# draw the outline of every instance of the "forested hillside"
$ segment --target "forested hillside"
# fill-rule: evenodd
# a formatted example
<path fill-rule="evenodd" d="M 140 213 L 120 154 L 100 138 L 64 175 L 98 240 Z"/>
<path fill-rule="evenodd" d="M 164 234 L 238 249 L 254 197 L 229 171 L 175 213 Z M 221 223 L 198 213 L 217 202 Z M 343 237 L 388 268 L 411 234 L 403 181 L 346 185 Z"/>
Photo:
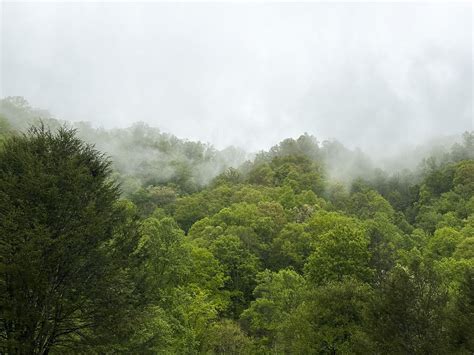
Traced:
<path fill-rule="evenodd" d="M 207 144 L 183 140 L 144 125 L 112 130 L 96 129 L 86 124 L 77 124 L 74 130 L 18 98 L 2 99 L 0 115 L 0 353 L 13 354 L 116 353 L 157 354 L 473 354 L 474 348 L 474 132 L 465 132 L 460 141 L 448 149 L 420 160 L 417 169 L 389 172 L 382 171 L 364 153 L 348 149 L 336 141 L 319 142 L 309 134 L 287 139 L 265 152 L 249 154 L 235 148 L 220 151 Z"/>

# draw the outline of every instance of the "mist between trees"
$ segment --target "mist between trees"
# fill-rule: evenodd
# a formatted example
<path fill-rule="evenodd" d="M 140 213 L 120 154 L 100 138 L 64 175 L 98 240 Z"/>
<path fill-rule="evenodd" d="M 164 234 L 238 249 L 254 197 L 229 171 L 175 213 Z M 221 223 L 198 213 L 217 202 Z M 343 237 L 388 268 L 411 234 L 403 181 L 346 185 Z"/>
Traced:
<path fill-rule="evenodd" d="M 253 354 L 472 354 L 474 345 L 474 132 L 461 132 L 459 137 L 420 147 L 409 153 L 410 159 L 375 160 L 359 150 L 349 150 L 337 141 L 321 141 L 309 134 L 284 140 L 267 151 L 254 153 L 231 147 L 219 151 L 208 144 L 185 140 L 140 123 L 125 129 L 97 129 L 86 123 L 66 123 L 41 110 L 33 109 L 23 97 L 3 98 L 0 109 L 0 352 L 10 354 L 116 353 Z"/>
<path fill-rule="evenodd" d="M 442 163 L 450 160 L 451 148 L 455 149 L 463 141 L 462 132 L 457 136 L 443 136 L 436 140 L 422 141 L 415 147 L 399 146 L 399 155 L 384 156 L 379 152 L 372 155 L 358 149 L 352 150 L 335 140 L 326 140 L 319 142 L 316 136 L 305 133 L 296 139 L 289 138 L 272 147 L 268 152 L 250 152 L 243 149 L 231 146 L 221 150 L 216 149 L 209 143 L 196 142 L 182 139 L 141 122 L 137 122 L 128 128 L 114 129 L 94 128 L 91 122 L 70 122 L 54 118 L 47 110 L 32 108 L 24 97 L 8 97 L 0 100 L 0 114 L 13 131 L 24 131 L 32 124 L 43 122 L 53 130 L 63 125 L 76 129 L 79 137 L 92 144 L 110 157 L 122 183 L 122 190 L 126 196 L 143 186 L 176 184 L 180 192 L 195 192 L 210 183 L 212 179 L 229 168 L 240 168 L 244 170 L 246 165 L 254 160 L 259 161 L 269 160 L 276 155 L 302 155 L 316 162 L 324 168 L 324 174 L 333 181 L 343 183 L 346 187 L 355 179 L 360 178 L 373 179 L 401 173 L 411 174 L 407 170 L 417 174 L 426 158 L 433 157 Z M 6 126 L 2 130 L 9 130 Z"/>

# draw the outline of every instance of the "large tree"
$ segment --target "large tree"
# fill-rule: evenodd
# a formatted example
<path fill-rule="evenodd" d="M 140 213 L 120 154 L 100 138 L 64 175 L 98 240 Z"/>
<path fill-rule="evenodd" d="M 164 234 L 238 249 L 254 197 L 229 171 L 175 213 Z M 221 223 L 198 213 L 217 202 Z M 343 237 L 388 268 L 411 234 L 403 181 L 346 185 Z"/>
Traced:
<path fill-rule="evenodd" d="M 110 162 L 91 146 L 84 143 L 75 136 L 75 131 L 63 127 L 53 132 L 43 126 L 30 129 L 28 133 L 8 139 L 0 156 L 0 352 L 15 353 L 46 354 L 56 347 L 97 346 L 124 339 L 125 324 L 131 316 L 133 283 L 128 271 L 133 263 L 131 256 L 137 239 L 133 226 L 133 217 L 127 216 L 126 204 L 118 202 L 119 192 L 117 186 L 110 178 Z"/>

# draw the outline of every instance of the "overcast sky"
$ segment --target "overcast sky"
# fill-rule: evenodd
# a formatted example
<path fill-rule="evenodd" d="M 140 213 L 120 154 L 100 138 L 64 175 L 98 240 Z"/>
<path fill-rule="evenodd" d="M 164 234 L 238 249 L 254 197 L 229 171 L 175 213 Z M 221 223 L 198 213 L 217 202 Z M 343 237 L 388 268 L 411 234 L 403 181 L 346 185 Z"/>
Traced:
<path fill-rule="evenodd" d="M 251 150 L 265 149 L 284 138 L 307 132 L 321 139 L 335 138 L 352 147 L 358 146 L 366 150 L 394 149 L 400 144 L 413 143 L 438 135 L 454 134 L 473 129 L 473 13 L 471 4 L 349 3 L 252 4 L 142 3 L 1 3 L 1 49 L 0 96 L 23 96 L 35 107 L 47 109 L 59 118 L 90 121 L 96 126 L 123 127 L 137 121 L 143 121 L 181 137 L 206 141 L 220 148 L 232 144 Z"/>

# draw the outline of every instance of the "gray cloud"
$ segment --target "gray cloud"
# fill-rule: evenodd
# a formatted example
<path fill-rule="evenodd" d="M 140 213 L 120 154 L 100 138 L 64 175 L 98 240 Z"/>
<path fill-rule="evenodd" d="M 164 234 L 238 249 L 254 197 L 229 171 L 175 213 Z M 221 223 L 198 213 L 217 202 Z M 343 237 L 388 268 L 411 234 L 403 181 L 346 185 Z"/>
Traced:
<path fill-rule="evenodd" d="M 400 4 L 340 3 L 263 4 L 129 3 L 2 3 L 0 96 L 24 96 L 34 106 L 48 109 L 59 118 L 92 121 L 96 126 L 125 127 L 136 121 L 143 121 L 182 137 L 210 142 L 221 148 L 233 144 L 252 150 L 267 148 L 281 139 L 307 132 L 321 139 L 335 138 L 350 146 L 378 152 L 396 150 L 400 144 L 413 144 L 437 135 L 447 135 L 473 129 L 472 5 L 467 3 Z"/>

